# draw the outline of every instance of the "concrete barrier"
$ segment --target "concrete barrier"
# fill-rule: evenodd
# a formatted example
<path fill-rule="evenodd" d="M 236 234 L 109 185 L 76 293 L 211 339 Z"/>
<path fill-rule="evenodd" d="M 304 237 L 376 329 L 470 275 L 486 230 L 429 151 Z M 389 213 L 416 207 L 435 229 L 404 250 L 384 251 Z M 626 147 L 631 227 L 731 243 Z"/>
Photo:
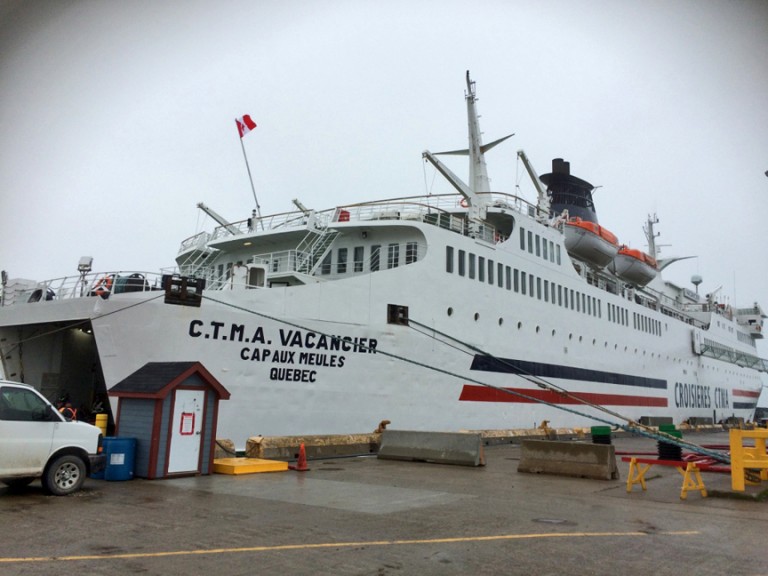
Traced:
<path fill-rule="evenodd" d="M 381 434 L 377 433 L 363 434 L 331 435 L 254 437 L 249 438 L 246 443 L 246 456 L 250 458 L 288 460 L 297 459 L 301 444 L 305 445 L 306 457 L 310 459 L 319 458 L 329 458 L 377 453 Z"/>
<path fill-rule="evenodd" d="M 535 440 L 522 440 L 521 462 L 518 467 L 518 472 L 541 473 L 609 480 L 620 478 L 616 462 L 615 449 L 613 445 L 557 441 Z"/>
<path fill-rule="evenodd" d="M 403 460 L 472 466 L 484 466 L 485 462 L 482 438 L 480 434 L 464 433 L 434 432 L 394 430 L 385 430 L 381 436 L 381 443 L 377 458 L 386 459 Z"/>

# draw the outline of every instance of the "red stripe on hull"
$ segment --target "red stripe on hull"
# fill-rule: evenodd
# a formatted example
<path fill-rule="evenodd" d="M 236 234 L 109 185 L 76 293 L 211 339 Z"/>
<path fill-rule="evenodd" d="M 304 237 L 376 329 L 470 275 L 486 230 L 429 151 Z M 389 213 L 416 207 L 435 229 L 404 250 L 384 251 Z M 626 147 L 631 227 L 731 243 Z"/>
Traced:
<path fill-rule="evenodd" d="M 508 390 L 526 395 L 528 398 L 506 393 L 495 389 L 482 386 L 470 385 L 464 385 L 459 401 L 491 402 L 532 403 L 542 400 L 554 404 L 580 404 L 580 400 L 602 405 L 621 406 L 667 407 L 668 403 L 666 398 L 612 394 L 586 393 L 571 393 L 572 397 L 565 396 L 551 391 L 514 388 L 508 388 Z"/>
<path fill-rule="evenodd" d="M 760 391 L 751 391 L 735 389 L 732 392 L 734 397 L 735 396 L 754 398 L 758 398 L 760 395 Z"/>

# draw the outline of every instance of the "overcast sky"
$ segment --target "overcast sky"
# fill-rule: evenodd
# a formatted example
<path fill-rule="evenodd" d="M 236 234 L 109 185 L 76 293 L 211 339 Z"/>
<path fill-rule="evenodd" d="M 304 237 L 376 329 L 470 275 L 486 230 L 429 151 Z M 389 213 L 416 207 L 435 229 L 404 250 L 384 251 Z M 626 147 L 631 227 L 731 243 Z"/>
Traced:
<path fill-rule="evenodd" d="M 688 286 L 692 273 L 704 277 L 703 293 L 723 286 L 722 298 L 737 305 L 760 301 L 768 308 L 766 220 L 768 200 L 768 6 L 765 1 L 668 0 L 334 1 L 4 1 L 0 6 L 0 266 L 13 278 L 43 279 L 75 274 L 80 256 L 94 256 L 94 270 L 153 270 L 172 265 L 181 240 L 213 225 L 195 206 L 201 200 L 230 220 L 246 219 L 254 205 L 234 118 L 249 113 L 259 126 L 244 141 L 263 214 L 292 209 L 291 198 L 318 209 L 371 199 L 453 190 L 420 159 L 422 150 L 448 150 L 466 146 L 464 72 L 469 69 L 476 83 L 485 142 L 515 131 L 516 136 L 487 154 L 493 189 L 535 196 L 516 159 L 515 150 L 523 147 L 540 174 L 550 171 L 552 157 L 569 159 L 574 174 L 595 184 L 599 221 L 632 247 L 645 248 L 642 226 L 648 214 L 658 213 L 663 256 L 699 256 L 669 268 L 665 277 Z M 463 158 L 448 158 L 452 169 L 464 177 L 468 170 Z"/>

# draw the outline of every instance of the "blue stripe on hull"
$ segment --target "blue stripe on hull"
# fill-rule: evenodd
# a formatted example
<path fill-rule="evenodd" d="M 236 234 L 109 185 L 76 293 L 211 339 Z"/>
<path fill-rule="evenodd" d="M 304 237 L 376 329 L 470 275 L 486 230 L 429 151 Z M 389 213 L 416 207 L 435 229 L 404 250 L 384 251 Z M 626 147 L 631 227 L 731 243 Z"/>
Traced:
<path fill-rule="evenodd" d="M 666 390 L 668 386 L 666 380 L 643 377 L 560 365 L 514 359 L 507 359 L 475 354 L 471 367 L 472 370 L 503 373 L 539 376 L 543 378 L 552 378 L 605 383 L 609 384 Z"/>

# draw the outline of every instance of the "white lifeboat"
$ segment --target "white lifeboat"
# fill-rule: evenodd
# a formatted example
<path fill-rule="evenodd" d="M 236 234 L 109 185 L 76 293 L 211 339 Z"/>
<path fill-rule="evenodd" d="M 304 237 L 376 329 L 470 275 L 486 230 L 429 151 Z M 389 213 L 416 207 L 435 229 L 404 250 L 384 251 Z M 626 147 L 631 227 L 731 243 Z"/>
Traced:
<path fill-rule="evenodd" d="M 611 267 L 612 271 L 619 277 L 627 282 L 640 287 L 644 286 L 654 279 L 658 273 L 658 265 L 656 259 L 645 253 L 636 249 L 631 249 L 625 245 L 620 247 Z"/>
<path fill-rule="evenodd" d="M 619 250 L 618 240 L 616 236 L 608 230 L 594 222 L 583 220 L 575 216 L 564 223 L 564 236 L 565 246 L 569 254 L 599 268 L 603 268 L 613 261 Z"/>

